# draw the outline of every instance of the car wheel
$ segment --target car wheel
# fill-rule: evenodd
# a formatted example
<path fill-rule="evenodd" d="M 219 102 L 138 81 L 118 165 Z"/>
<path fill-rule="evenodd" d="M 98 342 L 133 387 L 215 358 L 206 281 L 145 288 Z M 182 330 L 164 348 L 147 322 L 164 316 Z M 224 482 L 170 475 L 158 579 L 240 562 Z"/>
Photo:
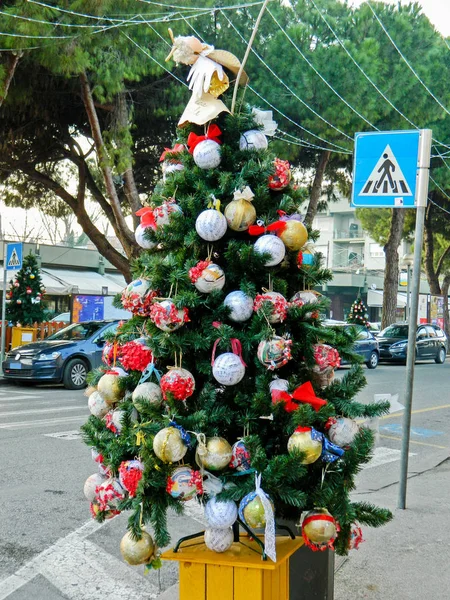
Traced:
<path fill-rule="evenodd" d="M 369 360 L 366 364 L 368 369 L 375 369 L 377 366 L 379 361 L 379 357 L 377 352 L 373 351 L 370 356 Z"/>
<path fill-rule="evenodd" d="M 444 347 L 441 347 L 439 350 L 438 354 L 435 359 L 435 362 L 438 364 L 442 364 L 445 362 L 446 356 L 446 351 Z"/>
<path fill-rule="evenodd" d="M 81 389 L 86 386 L 86 382 L 88 370 L 85 362 L 81 359 L 74 358 L 76 359 L 69 360 L 64 370 L 63 379 L 63 384 L 66 389 Z"/>

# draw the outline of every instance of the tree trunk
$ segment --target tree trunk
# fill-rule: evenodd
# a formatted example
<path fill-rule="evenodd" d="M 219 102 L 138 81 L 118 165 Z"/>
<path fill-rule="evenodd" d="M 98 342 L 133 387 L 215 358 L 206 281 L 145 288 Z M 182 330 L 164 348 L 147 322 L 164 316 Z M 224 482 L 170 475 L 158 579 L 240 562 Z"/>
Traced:
<path fill-rule="evenodd" d="M 305 214 L 304 224 L 310 227 L 317 213 L 317 209 L 321 194 L 324 175 L 325 171 L 331 155 L 331 151 L 326 150 L 321 152 L 314 179 L 311 191 L 310 199 L 306 215 Z"/>
<path fill-rule="evenodd" d="M 443 305 L 443 310 L 444 330 L 446 334 L 448 339 L 450 340 L 450 333 L 449 312 L 448 295 L 450 284 L 450 272 L 447 272 L 444 277 L 442 285 Z"/>
<path fill-rule="evenodd" d="M 402 238 L 405 213 L 403 209 L 392 209 L 392 217 L 389 235 L 387 242 L 384 248 L 386 262 L 384 280 L 382 319 L 381 327 L 383 329 L 396 321 L 397 298 L 399 277 L 399 263 L 398 248 Z"/>
<path fill-rule="evenodd" d="M 7 96 L 11 82 L 13 78 L 18 64 L 20 59 L 23 55 L 23 52 L 18 52 L 8 56 L 7 61 L 6 70 L 6 74 L 2 88 L 0 88 L 0 107 L 2 106 L 3 102 Z"/>
<path fill-rule="evenodd" d="M 431 294 L 434 295 L 439 295 L 441 291 L 439 280 L 439 275 L 434 266 L 434 242 L 432 220 L 433 206 L 430 202 L 427 206 L 424 227 L 424 244 L 425 252 L 424 267 Z"/>
<path fill-rule="evenodd" d="M 135 248 L 137 248 L 133 233 L 128 226 L 122 211 L 116 189 L 114 184 L 112 170 L 108 163 L 108 159 L 102 136 L 100 125 L 95 107 L 89 82 L 86 73 L 83 72 L 80 76 L 82 95 L 83 100 L 89 121 L 101 169 L 105 183 L 108 198 L 116 221 L 119 228 L 119 239 L 128 257 L 131 257 Z"/>

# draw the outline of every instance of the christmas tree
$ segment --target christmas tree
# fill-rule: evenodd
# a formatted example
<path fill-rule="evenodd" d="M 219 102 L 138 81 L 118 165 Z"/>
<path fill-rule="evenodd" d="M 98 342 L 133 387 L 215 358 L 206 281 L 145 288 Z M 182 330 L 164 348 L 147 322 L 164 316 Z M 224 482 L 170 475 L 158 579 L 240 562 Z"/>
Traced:
<path fill-rule="evenodd" d="M 45 293 L 45 289 L 42 283 L 36 257 L 31 253 L 24 258 L 22 267 L 17 273 L 15 279 L 9 282 L 9 289 L 6 295 L 6 318 L 15 325 L 31 325 L 34 323 L 41 323 L 45 318 L 45 305 L 42 299 Z"/>
<path fill-rule="evenodd" d="M 223 552 L 234 540 L 230 527 L 238 522 L 252 529 L 265 527 L 266 554 L 275 560 L 274 517 L 297 521 L 302 517 L 302 535 L 313 550 L 334 546 L 343 555 L 359 540 L 359 524 L 380 526 L 392 517 L 387 510 L 349 499 L 362 464 L 369 462 L 374 439 L 371 429 L 359 425 L 354 419 L 376 417 L 388 411 L 388 403 L 364 405 L 353 399 L 366 382 L 358 364 L 340 379 L 332 379 L 342 356 L 351 360 L 352 339 L 322 325 L 320 319 L 329 301 L 311 288 L 332 278 L 311 244 L 318 234 L 306 229 L 298 212 L 303 193 L 292 184 L 289 164 L 271 153 L 267 139 L 277 128 L 269 113 L 243 107 L 232 115 L 217 97 L 227 88 L 227 72 L 238 73 L 239 61 L 231 54 L 216 49 L 208 55 L 209 76 L 202 76 L 203 63 L 191 72 L 191 81 L 201 82 L 182 116 L 174 145 L 162 154 L 163 179 L 153 192 L 150 205 L 140 211 L 141 221 L 135 236 L 144 251 L 133 266 L 136 278 L 124 291 L 121 304 L 134 315 L 121 326 L 104 350 L 105 367 L 90 374 L 89 403 L 91 415 L 82 432 L 101 470 L 87 479 L 84 490 L 93 514 L 99 521 L 129 509 L 129 529 L 121 543 L 122 556 L 132 564 L 155 564 L 156 548 L 168 545 L 167 512 L 170 507 L 180 514 L 186 501 L 202 500 L 208 524 L 204 539 L 208 548 Z M 203 46 L 196 38 L 175 38 L 173 52 L 176 62 L 192 64 Z"/>
<path fill-rule="evenodd" d="M 356 299 L 352 304 L 350 311 L 347 318 L 347 322 L 352 324 L 361 325 L 367 327 L 371 326 L 368 320 L 367 308 L 359 295 Z"/>

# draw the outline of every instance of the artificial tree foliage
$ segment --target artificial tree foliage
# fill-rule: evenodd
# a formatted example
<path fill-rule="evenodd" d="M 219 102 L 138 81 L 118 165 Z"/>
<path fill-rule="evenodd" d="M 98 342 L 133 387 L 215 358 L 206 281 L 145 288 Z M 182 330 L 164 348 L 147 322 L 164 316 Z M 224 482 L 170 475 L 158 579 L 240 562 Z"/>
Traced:
<path fill-rule="evenodd" d="M 46 306 L 42 299 L 45 292 L 37 262 L 35 255 L 31 253 L 24 258 L 22 267 L 17 273 L 14 279 L 10 280 L 6 298 L 7 305 L 6 310 L 6 318 L 15 325 L 30 325 L 34 323 L 42 323 L 45 319 L 45 310 Z"/>

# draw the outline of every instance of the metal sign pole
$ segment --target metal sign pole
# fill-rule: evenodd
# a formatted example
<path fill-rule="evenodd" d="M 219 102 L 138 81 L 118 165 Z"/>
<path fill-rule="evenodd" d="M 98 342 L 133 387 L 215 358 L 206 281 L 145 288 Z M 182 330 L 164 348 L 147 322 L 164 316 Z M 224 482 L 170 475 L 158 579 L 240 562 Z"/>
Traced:
<path fill-rule="evenodd" d="M 1 338 L 0 361 L 0 369 L 5 357 L 6 328 L 6 299 L 7 277 L 6 250 L 6 245 L 4 242 L 3 265 L 3 283 L 2 306 L 2 317 Z"/>
<path fill-rule="evenodd" d="M 414 257 L 409 314 L 408 347 L 407 355 L 406 378 L 405 408 L 403 417 L 402 434 L 401 463 L 398 508 L 406 509 L 406 498 L 410 433 L 413 392 L 415 355 L 418 312 L 423 234 L 428 192 L 430 159 L 431 151 L 432 131 L 427 129 L 420 131 L 417 185 L 416 198 L 416 215 L 415 238 Z"/>

